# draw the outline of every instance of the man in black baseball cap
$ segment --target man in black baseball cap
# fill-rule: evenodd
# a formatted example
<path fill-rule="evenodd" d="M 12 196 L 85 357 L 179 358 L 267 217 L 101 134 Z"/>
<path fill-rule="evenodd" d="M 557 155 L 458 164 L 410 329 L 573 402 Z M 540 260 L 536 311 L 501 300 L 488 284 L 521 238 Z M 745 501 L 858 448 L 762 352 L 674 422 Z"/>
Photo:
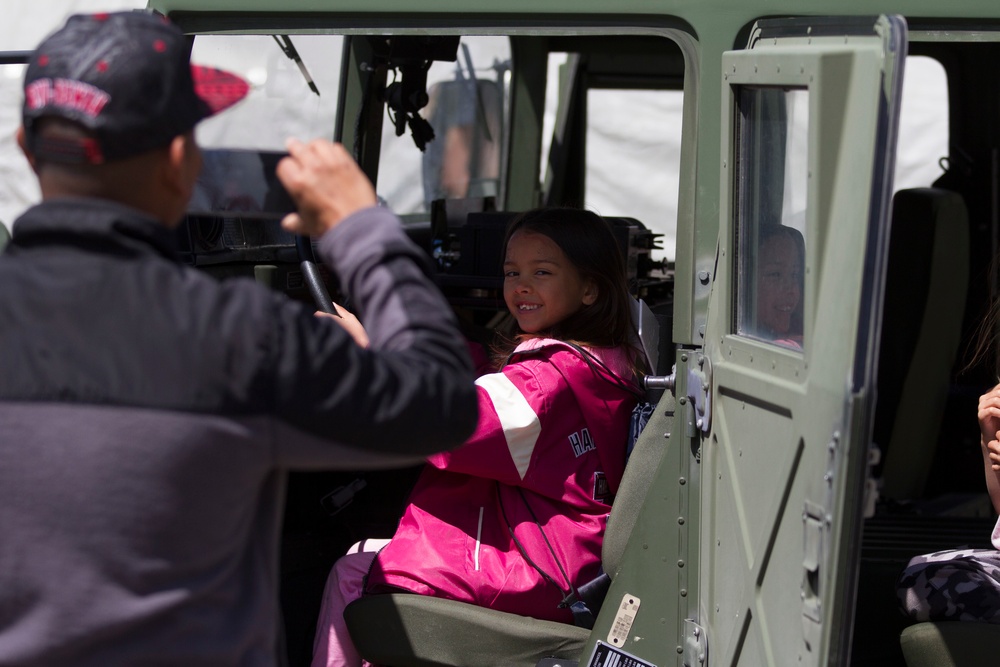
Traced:
<path fill-rule="evenodd" d="M 201 156 L 192 136 L 196 123 L 242 100 L 250 86 L 236 74 L 190 64 L 188 40 L 176 27 L 160 15 L 137 11 L 71 16 L 64 27 L 45 39 L 34 52 L 26 71 L 19 144 L 39 177 L 44 197 L 64 194 L 66 186 L 80 194 L 103 196 L 144 210 L 167 203 L 148 178 L 149 162 L 164 150 L 182 170 L 179 181 L 172 184 L 177 192 L 172 209 L 151 211 L 169 225 L 178 223 L 201 167 Z"/>
<path fill-rule="evenodd" d="M 357 469 L 415 463 L 428 454 L 459 445 L 475 426 L 478 411 L 470 364 L 455 318 L 428 275 L 428 263 L 389 210 L 377 206 L 373 187 L 343 147 L 325 140 L 291 141 L 277 173 L 299 209 L 283 221 L 287 230 L 318 237 L 318 249 L 362 314 L 370 344 L 360 347 L 338 323 L 249 280 L 217 281 L 179 262 L 170 243 L 202 163 L 193 130 L 198 121 L 247 95 L 247 85 L 233 75 L 190 66 L 185 37 L 161 17 L 146 12 L 74 17 L 39 46 L 26 72 L 23 123 L 17 137 L 42 186 L 42 201 L 15 221 L 12 239 L 0 263 L 0 665 L 265 665 L 277 663 L 279 530 L 287 470 L 324 468 Z"/>
<path fill-rule="evenodd" d="M 167 145 L 173 138 L 191 130 L 200 121 L 242 100 L 249 88 L 245 80 L 225 71 L 188 64 L 189 45 L 181 32 L 160 16 L 142 12 L 71 16 L 65 27 L 48 38 L 38 47 L 27 68 L 24 89 L 23 121 L 28 149 L 38 158 L 63 162 L 104 163 Z M 86 140 L 62 141 L 37 134 L 46 117 L 56 117 L 75 122 L 94 136 Z"/>

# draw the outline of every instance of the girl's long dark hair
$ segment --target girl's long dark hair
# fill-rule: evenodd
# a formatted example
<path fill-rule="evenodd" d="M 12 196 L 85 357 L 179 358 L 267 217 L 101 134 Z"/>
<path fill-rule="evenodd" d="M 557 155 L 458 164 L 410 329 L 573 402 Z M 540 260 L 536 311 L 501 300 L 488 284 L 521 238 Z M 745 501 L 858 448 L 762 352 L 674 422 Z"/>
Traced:
<path fill-rule="evenodd" d="M 991 297 L 966 347 L 967 363 L 961 368 L 960 373 L 970 373 L 982 368 L 988 368 L 987 375 L 992 381 L 1000 381 L 1000 325 L 1000 294 L 994 286 L 1000 284 L 1000 253 L 993 258 L 990 265 L 988 282 L 991 287 Z"/>
<path fill-rule="evenodd" d="M 525 212 L 514 219 L 507 228 L 503 245 L 504 253 L 513 234 L 521 230 L 544 235 L 557 244 L 584 280 L 591 280 L 597 287 L 597 298 L 593 304 L 581 308 L 575 313 L 546 331 L 533 335 L 558 339 L 588 347 L 628 347 L 633 360 L 638 355 L 632 346 L 633 327 L 631 313 L 631 297 L 628 290 L 623 254 L 609 224 L 595 213 L 581 209 L 565 208 L 543 208 Z M 498 361 L 505 359 L 518 343 L 534 336 L 521 331 L 515 324 L 510 336 L 500 339 L 495 349 Z"/>

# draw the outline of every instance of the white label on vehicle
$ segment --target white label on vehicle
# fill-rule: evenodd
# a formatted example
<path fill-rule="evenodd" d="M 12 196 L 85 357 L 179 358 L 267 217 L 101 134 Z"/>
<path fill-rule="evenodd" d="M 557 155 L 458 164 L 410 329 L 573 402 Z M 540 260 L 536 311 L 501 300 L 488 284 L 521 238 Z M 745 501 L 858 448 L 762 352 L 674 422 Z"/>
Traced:
<path fill-rule="evenodd" d="M 617 611 L 610 631 L 607 637 L 607 641 L 613 646 L 618 647 L 623 647 L 629 634 L 640 604 L 640 599 L 633 595 L 625 594 Z"/>
<path fill-rule="evenodd" d="M 657 667 L 654 664 L 641 659 L 622 650 L 609 646 L 603 642 L 597 641 L 594 652 L 587 667 Z"/>

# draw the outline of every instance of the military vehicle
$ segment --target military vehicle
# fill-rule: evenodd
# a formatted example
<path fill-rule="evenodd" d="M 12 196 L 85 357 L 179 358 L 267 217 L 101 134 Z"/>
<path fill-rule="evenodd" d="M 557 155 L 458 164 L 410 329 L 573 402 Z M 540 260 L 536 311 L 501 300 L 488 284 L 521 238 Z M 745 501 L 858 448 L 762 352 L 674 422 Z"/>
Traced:
<path fill-rule="evenodd" d="M 611 584 L 592 629 L 549 623 L 414 595 L 371 596 L 349 612 L 352 633 L 364 655 L 383 665 L 747 666 L 952 664 L 963 652 L 996 657 L 997 633 L 979 624 L 923 624 L 910 627 L 896 609 L 894 579 L 911 556 L 962 544 L 987 545 L 993 516 L 984 488 L 976 412 L 977 397 L 998 379 L 990 361 L 971 364 L 968 346 L 998 285 L 989 270 L 1000 234 L 1000 5 L 982 0 L 811 1 L 553 0 L 426 0 L 150 0 L 149 8 L 167 15 L 191 36 L 194 60 L 242 71 L 254 86 L 250 98 L 231 113 L 205 123 L 199 137 L 206 150 L 205 178 L 180 234 L 186 260 L 220 277 L 249 274 L 296 299 L 347 298 L 311 256 L 311 245 L 283 234 L 276 223 L 289 206 L 272 174 L 287 134 L 343 141 L 437 266 L 441 287 L 474 336 L 487 332 L 504 315 L 498 292 L 498 231 L 511 214 L 541 205 L 591 206 L 614 222 L 636 294 L 647 306 L 644 333 L 656 366 L 645 382 L 656 409 L 635 449 L 609 521 L 604 560 Z M 282 555 L 283 661 L 307 664 L 323 580 L 334 559 L 360 537 L 390 536 L 415 470 L 379 473 L 298 473 L 290 481 Z M 904 189 L 893 184 L 904 85 L 935 86 L 941 110 L 937 133 L 941 149 L 924 157 L 940 175 Z M 761 290 L 767 281 L 764 241 L 775 227 L 789 228 L 801 262 L 791 301 L 771 305 Z M 936 63 L 941 79 L 908 74 L 919 58 Z M 769 309 L 781 313 L 782 325 L 767 323 Z"/>

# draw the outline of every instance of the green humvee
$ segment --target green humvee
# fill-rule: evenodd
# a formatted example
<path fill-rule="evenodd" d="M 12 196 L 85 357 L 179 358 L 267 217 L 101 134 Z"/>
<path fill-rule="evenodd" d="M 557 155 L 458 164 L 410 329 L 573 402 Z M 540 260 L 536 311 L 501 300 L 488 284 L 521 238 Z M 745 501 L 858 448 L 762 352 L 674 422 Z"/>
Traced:
<path fill-rule="evenodd" d="M 647 306 L 643 333 L 656 367 L 646 383 L 656 410 L 639 440 L 609 522 L 603 562 L 612 582 L 592 630 L 537 621 L 415 595 L 366 597 L 347 612 L 353 635 L 366 658 L 385 665 L 565 665 L 610 666 L 992 664 L 1000 644 L 992 627 L 966 623 L 911 626 L 896 610 L 894 579 L 911 556 L 963 544 L 987 545 L 994 516 L 984 488 L 976 412 L 977 397 L 998 379 L 991 363 L 969 364 L 968 347 L 997 283 L 989 269 L 1000 235 L 1000 5 L 984 0 L 794 1 L 575 0 L 402 3 L 395 0 L 150 0 L 150 8 L 168 15 L 192 36 L 193 60 L 241 71 L 254 87 L 246 103 L 200 128 L 207 172 L 181 233 L 188 260 L 219 276 L 250 274 L 295 298 L 310 299 L 311 247 L 284 235 L 276 223 L 288 206 L 272 175 L 286 135 L 331 137 L 348 147 L 439 268 L 440 285 L 475 337 L 502 317 L 497 268 L 497 225 L 507 214 L 542 205 L 587 205 L 614 221 L 637 295 Z M 292 477 L 286 514 L 282 581 L 284 661 L 307 664 L 322 583 L 333 560 L 358 538 L 391 535 L 414 470 L 372 474 L 299 474 Z M 909 135 L 901 150 L 930 139 L 931 148 L 918 155 L 931 174 L 904 187 L 895 182 L 899 119 L 910 114 L 903 82 L 935 103 L 932 126 Z M 776 226 L 788 229 L 800 263 L 785 301 L 773 304 L 763 287 L 788 278 L 767 273 L 766 241 Z M 320 285 L 342 298 L 320 266 Z M 916 64 L 929 61 L 939 74 L 927 75 Z"/>

